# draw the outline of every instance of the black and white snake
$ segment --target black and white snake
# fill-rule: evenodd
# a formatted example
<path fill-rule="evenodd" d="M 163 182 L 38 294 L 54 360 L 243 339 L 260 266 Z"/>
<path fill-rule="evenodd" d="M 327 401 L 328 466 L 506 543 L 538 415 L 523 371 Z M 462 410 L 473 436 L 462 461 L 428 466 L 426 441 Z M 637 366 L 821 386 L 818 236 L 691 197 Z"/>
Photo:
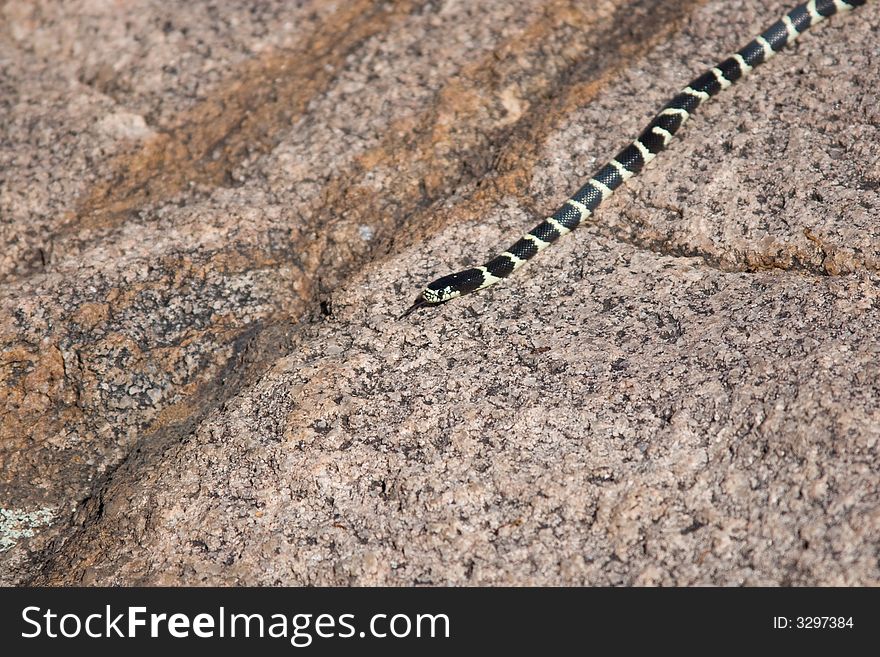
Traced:
<path fill-rule="evenodd" d="M 640 136 L 605 165 L 551 216 L 541 222 L 508 249 L 484 265 L 442 277 L 429 284 L 404 315 L 423 306 L 439 304 L 468 293 L 488 287 L 506 277 L 542 250 L 589 218 L 600 204 L 628 179 L 637 174 L 670 142 L 673 136 L 700 105 L 765 62 L 809 28 L 840 11 L 848 10 L 864 4 L 866 0 L 811 0 L 794 8 L 740 50 L 699 76 L 669 101 L 647 126 Z"/>

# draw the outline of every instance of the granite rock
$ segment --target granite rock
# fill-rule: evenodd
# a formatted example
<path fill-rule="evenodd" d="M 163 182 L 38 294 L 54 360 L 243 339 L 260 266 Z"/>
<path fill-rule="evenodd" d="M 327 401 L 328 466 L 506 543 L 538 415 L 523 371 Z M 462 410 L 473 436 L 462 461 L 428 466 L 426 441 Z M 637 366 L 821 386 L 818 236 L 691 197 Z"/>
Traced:
<path fill-rule="evenodd" d="M 439 275 L 481 261 L 551 210 L 636 132 L 674 90 L 775 19 L 786 6 L 749 0 L 734 9 L 721 1 L 485 1 L 189 3 L 170 14 L 161 2 L 6 2 L 0 23 L 0 240 L 0 507 L 0 582 L 17 584 L 878 584 L 878 493 L 880 173 L 880 6 L 834 18 L 701 110 L 667 152 L 598 211 L 596 223 L 580 229 L 501 285 L 432 310 L 397 319 L 422 285 Z"/>

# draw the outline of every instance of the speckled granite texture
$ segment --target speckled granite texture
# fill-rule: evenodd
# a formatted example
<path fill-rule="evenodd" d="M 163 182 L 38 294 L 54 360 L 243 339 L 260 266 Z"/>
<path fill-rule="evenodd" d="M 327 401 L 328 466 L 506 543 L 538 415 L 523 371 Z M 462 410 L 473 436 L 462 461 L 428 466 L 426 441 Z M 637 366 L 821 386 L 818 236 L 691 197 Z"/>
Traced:
<path fill-rule="evenodd" d="M 0 584 L 468 584 L 735 585 L 880 584 L 880 342 L 880 2 L 832 19 L 701 110 L 667 152 L 598 211 L 597 217 L 502 284 L 428 312 L 397 319 L 425 282 L 483 260 L 559 204 L 643 125 L 671 93 L 777 18 L 789 2 L 626 0 L 260 2 L 188 2 L 81 0 L 10 0 L 0 5 L 0 527 Z"/>

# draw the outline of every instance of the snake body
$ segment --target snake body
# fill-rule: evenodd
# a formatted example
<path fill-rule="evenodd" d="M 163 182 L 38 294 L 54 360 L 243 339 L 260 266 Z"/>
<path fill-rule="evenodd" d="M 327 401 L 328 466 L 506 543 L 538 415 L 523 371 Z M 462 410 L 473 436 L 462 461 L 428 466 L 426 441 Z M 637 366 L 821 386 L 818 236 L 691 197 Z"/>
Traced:
<path fill-rule="evenodd" d="M 668 102 L 635 140 L 595 173 L 588 181 L 551 216 L 546 218 L 506 250 L 482 266 L 471 268 L 439 278 L 428 285 L 405 314 L 424 306 L 435 305 L 487 287 L 507 277 L 538 253 L 591 217 L 599 205 L 627 180 L 637 174 L 663 150 L 698 107 L 772 57 L 806 30 L 838 12 L 852 9 L 864 4 L 866 0 L 811 0 L 795 7 L 741 49 L 692 81 Z"/>

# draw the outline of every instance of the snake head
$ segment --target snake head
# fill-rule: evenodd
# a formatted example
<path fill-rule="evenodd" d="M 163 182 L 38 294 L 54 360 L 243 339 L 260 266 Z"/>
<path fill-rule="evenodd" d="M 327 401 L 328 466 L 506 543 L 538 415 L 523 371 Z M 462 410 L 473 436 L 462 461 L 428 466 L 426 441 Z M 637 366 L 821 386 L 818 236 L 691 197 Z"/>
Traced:
<path fill-rule="evenodd" d="M 432 282 L 426 287 L 413 304 L 401 317 L 405 317 L 415 310 L 427 305 L 437 305 L 484 287 L 485 275 L 484 269 L 473 268 L 464 271 L 445 276 Z"/>
<path fill-rule="evenodd" d="M 485 279 L 484 269 L 472 268 L 463 271 L 445 276 L 436 280 L 428 285 L 423 292 L 422 296 L 428 304 L 439 304 L 476 290 L 483 286 Z"/>

